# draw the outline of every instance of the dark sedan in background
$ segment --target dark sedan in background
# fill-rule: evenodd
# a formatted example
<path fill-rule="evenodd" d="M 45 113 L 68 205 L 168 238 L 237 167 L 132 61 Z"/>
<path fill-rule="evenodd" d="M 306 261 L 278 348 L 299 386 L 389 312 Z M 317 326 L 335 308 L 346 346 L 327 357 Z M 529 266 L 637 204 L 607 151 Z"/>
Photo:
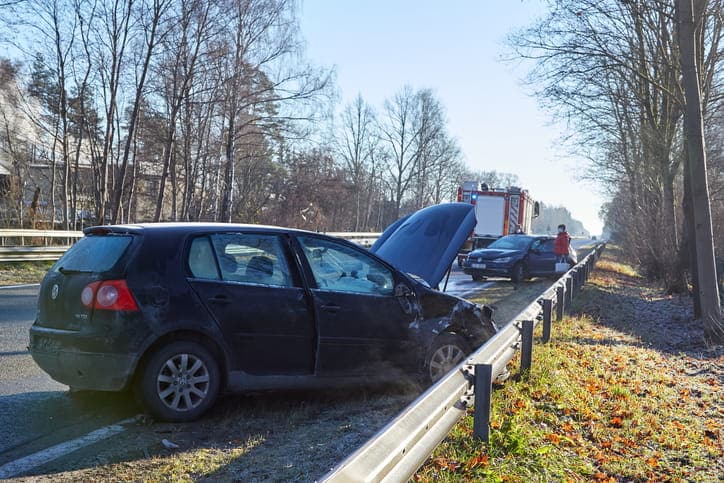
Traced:
<path fill-rule="evenodd" d="M 537 276 L 556 276 L 555 266 L 556 262 L 556 257 L 553 251 L 555 238 L 549 236 L 509 235 L 500 238 L 485 248 L 472 251 L 463 264 L 464 272 L 472 276 L 473 280 L 482 280 L 487 276 L 496 276 L 509 277 L 515 283 L 527 278 Z M 577 258 L 574 250 L 571 247 L 567 262 L 573 265 L 577 263 Z"/>

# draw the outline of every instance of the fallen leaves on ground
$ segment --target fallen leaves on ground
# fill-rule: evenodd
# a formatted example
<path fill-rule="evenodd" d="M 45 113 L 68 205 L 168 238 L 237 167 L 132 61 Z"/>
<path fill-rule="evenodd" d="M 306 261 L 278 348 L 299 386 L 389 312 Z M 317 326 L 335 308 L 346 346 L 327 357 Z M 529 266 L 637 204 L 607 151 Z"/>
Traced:
<path fill-rule="evenodd" d="M 493 394 L 490 445 L 472 441 L 472 410 L 456 428 L 435 452 L 433 457 L 469 462 L 450 471 L 428 462 L 414 478 L 423 481 L 717 481 L 724 472 L 724 449 L 721 436 L 724 417 L 721 383 L 724 378 L 724 349 L 707 347 L 701 343 L 702 327 L 692 320 L 689 299 L 660 295 L 657 287 L 649 285 L 612 252 L 599 267 L 574 304 L 575 315 L 554 326 L 552 343 L 534 347 L 533 367 L 528 377 L 509 381 Z M 468 463 L 487 455 L 486 465 Z"/>

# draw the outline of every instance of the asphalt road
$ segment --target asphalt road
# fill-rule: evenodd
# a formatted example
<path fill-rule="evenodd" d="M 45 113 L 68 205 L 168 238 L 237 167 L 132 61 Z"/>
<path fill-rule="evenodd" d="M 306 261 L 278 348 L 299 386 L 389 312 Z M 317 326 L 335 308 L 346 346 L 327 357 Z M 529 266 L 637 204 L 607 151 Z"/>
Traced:
<path fill-rule="evenodd" d="M 114 422 L 136 413 L 138 409 L 130 397 L 111 394 L 80 397 L 71 397 L 66 386 L 54 381 L 34 363 L 27 349 L 28 341 L 28 331 L 35 317 L 38 285 L 18 288 L 0 288 L 0 380 L 0 465 L 63 440 L 76 437 L 100 426 Z"/>

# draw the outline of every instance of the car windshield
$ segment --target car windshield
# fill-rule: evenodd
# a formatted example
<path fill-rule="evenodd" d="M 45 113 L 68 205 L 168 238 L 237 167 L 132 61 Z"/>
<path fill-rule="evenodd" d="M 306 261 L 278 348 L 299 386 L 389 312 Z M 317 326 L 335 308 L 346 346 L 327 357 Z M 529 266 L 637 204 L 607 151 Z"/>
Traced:
<path fill-rule="evenodd" d="M 518 235 L 512 235 L 503 237 L 490 244 L 487 248 L 493 249 L 516 250 L 523 250 L 527 249 L 533 239 L 530 237 Z"/>

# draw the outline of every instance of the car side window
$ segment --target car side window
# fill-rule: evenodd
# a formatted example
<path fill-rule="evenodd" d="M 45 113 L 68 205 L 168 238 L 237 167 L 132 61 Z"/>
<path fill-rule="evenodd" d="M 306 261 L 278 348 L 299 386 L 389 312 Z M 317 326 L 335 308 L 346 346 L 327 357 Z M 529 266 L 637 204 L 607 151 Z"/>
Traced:
<path fill-rule="evenodd" d="M 553 252 L 553 240 L 537 239 L 531 245 L 531 250 L 535 250 L 539 251 L 543 253 Z"/>
<path fill-rule="evenodd" d="M 542 240 L 541 243 L 541 248 L 540 248 L 543 253 L 553 253 L 554 249 L 554 240 L 548 239 L 546 240 Z"/>
<path fill-rule="evenodd" d="M 188 255 L 188 262 L 189 268 L 193 276 L 197 278 L 219 280 L 219 275 L 210 240 L 206 236 L 196 238 L 192 241 Z"/>
<path fill-rule="evenodd" d="M 394 279 L 391 271 L 366 253 L 336 242 L 319 238 L 302 236 L 298 238 L 317 285 L 321 289 L 334 291 L 382 295 L 391 295 L 393 291 Z"/>
<path fill-rule="evenodd" d="M 279 237 L 272 235 L 236 233 L 211 235 L 211 238 L 220 269 L 222 280 L 245 283 L 285 287 L 292 286 L 292 279 Z"/>

